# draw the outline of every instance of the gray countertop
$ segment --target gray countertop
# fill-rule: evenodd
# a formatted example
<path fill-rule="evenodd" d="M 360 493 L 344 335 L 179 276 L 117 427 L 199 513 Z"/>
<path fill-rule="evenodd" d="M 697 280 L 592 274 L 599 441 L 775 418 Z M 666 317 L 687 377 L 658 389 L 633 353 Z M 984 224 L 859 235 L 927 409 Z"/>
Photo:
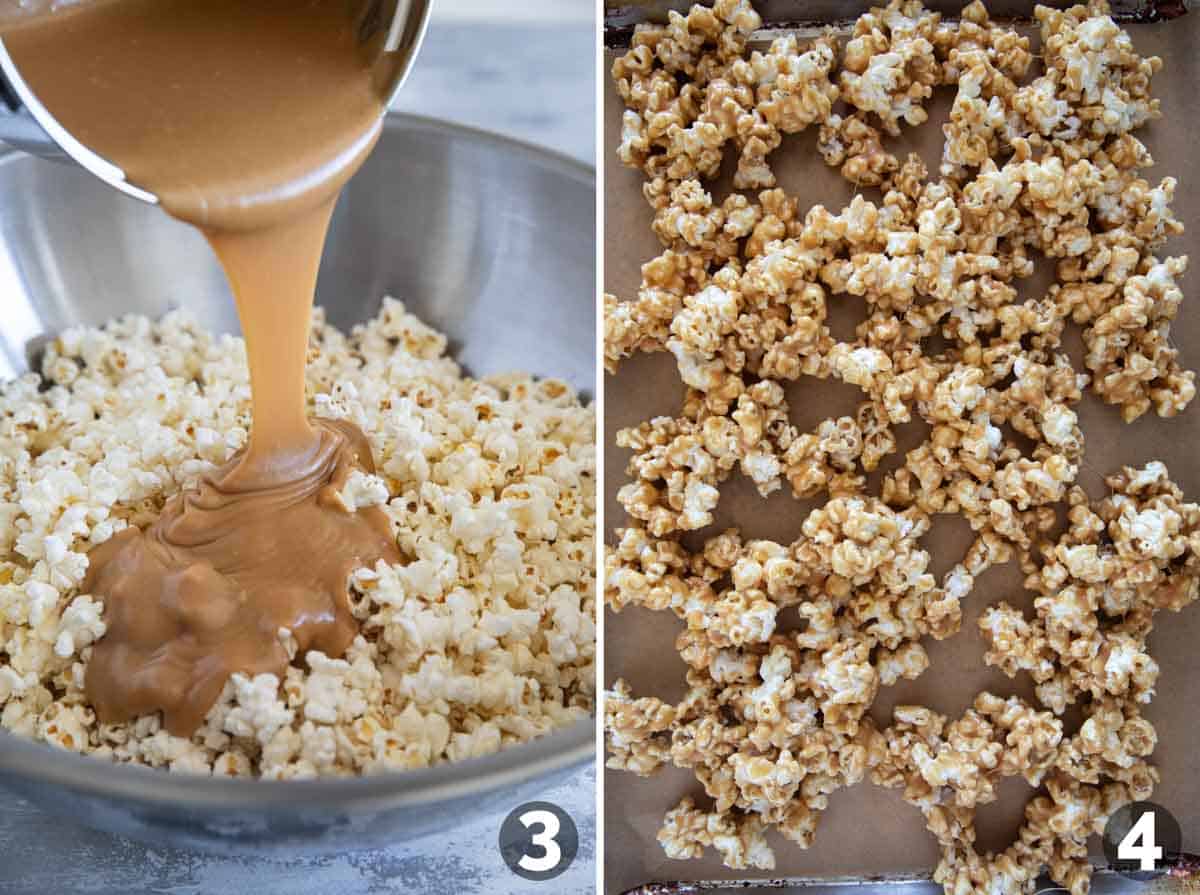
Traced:
<path fill-rule="evenodd" d="M 374 849 L 331 856 L 279 859 L 220 857 L 183 851 L 153 849 L 133 841 L 74 826 L 9 796 L 0 810 L 0 894 L 9 895 L 233 895 L 363 895 L 381 893 L 444 893 L 448 895 L 581 895 L 595 891 L 594 767 L 590 766 L 535 798 L 562 806 L 575 819 L 579 832 L 579 851 L 573 864 L 558 878 L 544 883 L 521 880 L 508 870 L 496 845 L 502 815 L 476 818 L 451 831 L 383 849 Z"/>
<path fill-rule="evenodd" d="M 566 809 L 580 830 L 578 857 L 565 873 L 549 883 L 526 882 L 510 873 L 500 856 L 496 838 L 505 813 L 476 818 L 449 833 L 387 848 L 334 856 L 284 860 L 231 858 L 152 849 L 135 842 L 76 827 L 0 791 L 0 892 L 4 895 L 212 895 L 253 891 L 257 895 L 359 895 L 363 893 L 460 893 L 464 895 L 546 893 L 577 895 L 594 891 L 595 861 L 594 767 L 588 766 L 538 797 Z M 558 7 L 545 6 L 537 21 L 509 23 L 479 21 L 493 12 L 485 0 L 470 0 L 445 14 L 435 12 L 425 44 L 396 108 L 461 122 L 553 148 L 592 164 L 594 160 L 594 33 L 589 0 L 561 0 Z"/>
<path fill-rule="evenodd" d="M 393 108 L 453 120 L 546 146 L 595 164 L 595 32 L 589 16 L 580 21 L 508 24 L 433 20 L 416 63 Z"/>

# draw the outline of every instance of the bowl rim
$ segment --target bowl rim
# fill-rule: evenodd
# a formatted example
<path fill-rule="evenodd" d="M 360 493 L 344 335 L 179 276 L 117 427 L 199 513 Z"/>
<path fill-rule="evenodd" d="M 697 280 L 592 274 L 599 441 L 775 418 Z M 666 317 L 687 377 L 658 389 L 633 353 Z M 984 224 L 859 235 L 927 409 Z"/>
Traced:
<path fill-rule="evenodd" d="M 485 794 L 584 764 L 596 756 L 595 708 L 587 717 L 531 740 L 485 756 L 410 770 L 367 772 L 356 776 L 279 780 L 250 777 L 219 777 L 174 772 L 140 765 L 116 763 L 68 751 L 0 729 L 0 786 L 17 781 L 63 787 L 80 794 L 202 810 L 227 810 L 291 808 L 302 802 L 336 803 L 339 809 L 412 807 Z M 595 167 L 566 154 L 491 131 L 432 117 L 402 112 L 386 114 L 383 140 L 390 131 L 413 130 L 447 134 L 517 155 L 593 188 L 594 202 Z M 30 156 L 21 150 L 0 147 L 0 166 Z"/>
<path fill-rule="evenodd" d="M 595 166 L 567 153 L 518 138 L 465 123 L 447 120 L 423 114 L 400 111 L 389 111 L 385 116 L 383 129 L 385 136 L 388 131 L 401 129 L 414 130 L 425 130 L 452 134 L 510 152 L 534 156 L 549 167 L 593 187 L 596 179 L 596 170 Z"/>

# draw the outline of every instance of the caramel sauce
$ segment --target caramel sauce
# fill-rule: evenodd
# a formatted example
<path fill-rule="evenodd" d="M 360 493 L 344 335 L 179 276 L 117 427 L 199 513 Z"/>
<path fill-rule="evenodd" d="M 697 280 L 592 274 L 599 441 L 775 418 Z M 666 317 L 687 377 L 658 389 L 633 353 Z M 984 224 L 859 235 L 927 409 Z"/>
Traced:
<path fill-rule="evenodd" d="M 348 513 L 333 495 L 353 470 L 374 471 L 367 438 L 349 422 L 313 422 L 307 417 L 304 374 L 313 292 L 335 197 L 378 140 L 384 108 L 379 86 L 392 64 L 363 33 L 372 5 L 336 0 L 108 0 L 26 20 L 3 39 L 27 84 L 59 123 L 90 149 L 122 168 L 130 182 L 155 194 L 167 212 L 201 229 L 226 272 L 237 303 L 250 369 L 253 421 L 247 447 L 222 468 L 169 501 L 158 519 L 143 531 L 132 527 L 91 552 L 84 590 L 104 600 L 107 632 L 94 646 L 84 683 L 101 722 L 116 723 L 159 710 L 170 733 L 188 736 L 200 725 L 232 672 L 283 674 L 290 661 L 278 631 L 290 629 L 301 653 L 312 648 L 339 657 L 358 633 L 348 602 L 348 575 L 358 566 L 399 559 L 390 522 L 378 507 Z"/>

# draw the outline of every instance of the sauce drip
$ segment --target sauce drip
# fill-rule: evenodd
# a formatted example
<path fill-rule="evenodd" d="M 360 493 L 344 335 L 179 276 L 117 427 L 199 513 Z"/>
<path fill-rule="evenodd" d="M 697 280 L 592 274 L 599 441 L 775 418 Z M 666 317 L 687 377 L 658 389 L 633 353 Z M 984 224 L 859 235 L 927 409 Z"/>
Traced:
<path fill-rule="evenodd" d="M 128 528 L 92 552 L 87 591 L 104 595 L 108 632 L 94 648 L 86 678 L 88 696 L 102 721 L 119 721 L 161 709 L 166 730 L 187 736 L 199 726 L 232 672 L 281 674 L 290 660 L 277 632 L 290 628 L 300 653 L 313 648 L 334 656 L 342 655 L 358 631 L 346 598 L 347 576 L 367 557 L 389 557 L 394 550 L 389 520 L 378 510 L 344 513 L 332 494 L 355 468 L 372 470 L 370 451 L 363 434 L 345 422 L 318 422 L 318 452 L 276 483 L 239 491 L 240 460 L 168 502 L 160 517 L 145 532 Z"/>
<path fill-rule="evenodd" d="M 399 559 L 389 519 L 378 507 L 348 513 L 334 495 L 354 469 L 374 471 L 367 439 L 349 422 L 309 421 L 303 381 L 311 308 L 323 242 L 337 194 L 378 140 L 384 108 L 380 87 L 397 61 L 382 57 L 368 32 L 375 5 L 335 0 L 108 0 L 22 23 L 4 41 L 28 85 L 59 123 L 93 151 L 123 168 L 129 181 L 155 194 L 167 212 L 200 228 L 217 254 L 235 295 L 250 367 L 253 421 L 247 448 L 198 484 L 169 500 L 159 518 L 144 531 L 130 528 L 91 552 L 84 590 L 104 599 L 107 633 L 94 645 L 84 684 L 101 722 L 116 723 L 159 710 L 170 733 L 189 736 L 202 722 L 231 672 L 282 674 L 290 661 L 278 631 L 290 629 L 300 652 L 313 648 L 339 657 L 358 633 L 348 602 L 348 575 L 358 566 Z"/>

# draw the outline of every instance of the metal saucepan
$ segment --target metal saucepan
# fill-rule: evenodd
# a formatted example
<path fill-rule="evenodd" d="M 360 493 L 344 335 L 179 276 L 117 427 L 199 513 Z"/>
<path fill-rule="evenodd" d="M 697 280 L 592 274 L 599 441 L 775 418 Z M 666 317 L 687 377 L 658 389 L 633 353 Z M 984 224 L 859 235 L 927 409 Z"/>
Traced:
<path fill-rule="evenodd" d="M 0 143 L 57 161 L 74 161 L 116 189 L 155 205 L 158 200 L 155 195 L 128 181 L 125 173 L 120 167 L 96 153 L 64 128 L 38 99 L 0 38 Z M 371 51 L 381 79 L 385 109 L 395 99 L 415 59 L 427 26 L 432 0 L 358 0 L 353 6 L 360 42 Z M 61 15 L 73 2 L 35 0 L 12 10 L 0 9 L 0 27 L 17 24 L 25 17 L 38 14 Z"/>
<path fill-rule="evenodd" d="M 451 337 L 451 351 L 471 374 L 521 369 L 562 378 L 591 397 L 595 388 L 595 289 L 594 170 L 582 164 L 511 140 L 428 119 L 390 115 L 377 149 L 344 191 L 335 214 L 316 293 L 331 322 L 345 328 L 370 317 L 384 294 L 402 298 L 412 312 Z M 594 756 L 594 726 L 586 722 L 488 757 L 420 770 L 349 779 L 280 782 L 191 777 L 85 758 L 0 732 L 0 783 L 43 809 L 97 828 L 160 845 L 222 852 L 325 851 L 385 844 L 447 828 L 466 818 L 520 803 Z M 155 316 L 185 305 L 215 331 L 237 332 L 235 309 L 217 263 L 199 234 L 156 209 L 112 190 L 80 168 L 50 164 L 17 152 L 0 150 L 0 380 L 25 370 L 45 336 L 73 324 L 98 324 L 129 311 Z"/>

